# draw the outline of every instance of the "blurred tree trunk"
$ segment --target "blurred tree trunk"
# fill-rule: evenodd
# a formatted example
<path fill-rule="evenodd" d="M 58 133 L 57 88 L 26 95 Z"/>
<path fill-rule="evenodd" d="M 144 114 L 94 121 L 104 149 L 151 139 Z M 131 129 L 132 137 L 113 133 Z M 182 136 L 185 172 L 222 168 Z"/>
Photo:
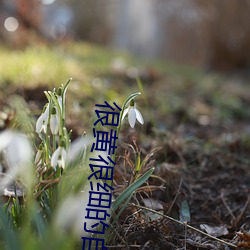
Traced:
<path fill-rule="evenodd" d="M 27 30 L 39 31 L 40 27 L 41 19 L 41 5 L 40 1 L 36 0 L 17 0 L 15 1 L 16 5 L 17 17 L 22 27 Z"/>
<path fill-rule="evenodd" d="M 165 11 L 165 27 L 166 45 L 165 43 L 166 58 L 179 62 L 193 64 L 200 64 L 209 68 L 225 71 L 240 70 L 247 70 L 250 66 L 250 0 L 211 0 L 207 1 L 203 0 L 187 0 L 183 1 L 167 0 L 159 0 L 161 3 L 161 9 Z"/>
<path fill-rule="evenodd" d="M 97 43 L 104 44 L 110 44 L 112 37 L 112 25 L 109 15 L 113 14 L 111 10 L 113 2 L 112 0 L 107 2 L 102 0 L 80 0 L 82 1 L 76 0 L 64 0 L 64 2 L 67 2 L 73 10 L 75 19 L 74 22 L 75 37 L 78 39 L 82 39 Z"/>
<path fill-rule="evenodd" d="M 18 19 L 19 25 L 19 30 L 18 28 L 19 36 L 19 41 L 20 45 L 23 45 L 28 43 L 36 37 L 42 35 L 40 31 L 41 23 L 42 20 L 41 15 L 41 2 L 38 0 L 15 0 L 16 10 L 16 18 Z"/>
<path fill-rule="evenodd" d="M 214 0 L 213 1 L 209 0 L 210 4 L 212 5 L 210 22 L 207 25 L 207 30 L 209 34 L 209 45 L 210 55 L 208 59 L 209 65 L 213 68 L 225 71 L 230 71 L 234 69 L 245 69 L 250 66 L 250 14 L 250 1 L 246 0 L 236 1 L 238 0 L 222 0 L 218 1 Z"/>
<path fill-rule="evenodd" d="M 0 0 L 0 20 L 3 25 L 8 17 L 13 17 L 17 19 L 18 25 L 17 29 L 13 31 L 9 31 L 4 25 L 1 26 L 0 31 L 0 39 L 15 47 L 23 46 L 36 40 L 42 36 L 40 27 L 41 27 L 42 16 L 41 15 L 41 4 L 40 0 L 12 0 L 6 1 Z"/>

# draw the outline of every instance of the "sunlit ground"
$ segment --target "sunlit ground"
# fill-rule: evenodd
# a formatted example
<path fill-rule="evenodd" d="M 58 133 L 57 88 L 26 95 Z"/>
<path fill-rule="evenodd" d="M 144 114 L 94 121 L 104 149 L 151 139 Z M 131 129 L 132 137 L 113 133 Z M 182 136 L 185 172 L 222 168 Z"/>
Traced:
<path fill-rule="evenodd" d="M 160 150 L 152 156 L 156 170 L 155 174 L 162 179 L 151 179 L 150 184 L 154 186 L 163 186 L 163 190 L 157 189 L 152 193 L 147 191 L 133 200 L 144 204 L 145 193 L 157 203 L 163 204 L 164 209 L 177 218 L 181 212 L 180 202 L 184 200 L 188 202 L 191 215 L 191 224 L 199 228 L 201 223 L 207 223 L 215 226 L 223 224 L 228 226 L 229 231 L 225 238 L 237 245 L 237 240 L 233 239 L 236 230 L 249 228 L 249 206 L 245 208 L 249 189 L 249 166 L 250 132 L 249 128 L 250 112 L 249 84 L 238 75 L 223 75 L 199 69 L 153 60 L 142 60 L 125 53 L 84 43 L 75 43 L 69 42 L 61 45 L 39 46 L 29 46 L 22 50 L 15 50 L 0 45 L 0 106 L 2 111 L 11 117 L 13 113 L 10 103 L 13 95 L 18 94 L 25 98 L 31 111 L 30 116 L 36 119 L 46 101 L 43 91 L 50 90 L 67 82 L 69 78 L 73 78 L 68 90 L 66 126 L 73 130 L 73 137 L 92 132 L 94 111 L 94 105 L 105 101 L 114 102 L 121 106 L 123 101 L 129 94 L 139 91 L 143 94 L 137 99 L 137 105 L 144 117 L 145 125 L 137 124 L 133 131 L 126 122 L 121 132 L 117 162 L 117 176 L 115 180 L 116 196 L 121 187 L 125 187 L 130 179 L 134 168 L 129 159 L 134 160 L 132 146 L 140 151 L 142 159 L 158 146 Z M 136 211 L 128 208 L 121 216 L 114 238 L 109 244 L 115 245 L 124 245 L 124 240 L 129 244 L 142 246 L 150 239 L 149 246 L 164 244 L 170 249 L 174 249 L 172 244 L 166 242 L 166 236 L 179 247 L 183 247 L 184 243 L 180 238 L 184 237 L 184 231 L 175 225 L 162 220 L 151 222 L 155 217 L 132 216 L 130 222 L 125 219 Z M 153 227 L 158 233 L 158 242 L 154 242 L 148 230 Z M 201 239 L 192 231 L 188 231 L 187 239 Z M 10 124 L 2 116 L 1 129 L 9 128 Z M 135 236 L 139 227 L 141 234 L 146 234 L 148 238 Z M 196 249 L 194 241 L 189 240 L 189 249 Z M 235 217 L 242 213 L 241 217 L 236 221 L 228 207 L 232 210 Z M 201 241 L 199 247 L 207 247 L 206 243 Z M 135 78 L 142 80 L 139 85 Z M 176 198 L 182 192 L 180 200 Z M 170 234 L 177 231 L 176 235 Z M 216 244 L 211 240 L 210 244 Z"/>

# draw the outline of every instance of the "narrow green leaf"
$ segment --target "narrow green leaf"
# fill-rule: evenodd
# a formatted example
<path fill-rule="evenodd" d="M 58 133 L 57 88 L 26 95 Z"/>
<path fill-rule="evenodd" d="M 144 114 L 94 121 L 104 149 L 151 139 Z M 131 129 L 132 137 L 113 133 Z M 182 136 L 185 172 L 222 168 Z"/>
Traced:
<path fill-rule="evenodd" d="M 131 193 L 124 203 L 122 207 L 120 208 L 118 213 L 116 215 L 113 221 L 112 220 L 112 224 L 116 224 L 115 223 L 119 218 L 122 212 L 123 212 L 131 198 L 132 198 L 133 194 L 134 193 Z"/>
<path fill-rule="evenodd" d="M 3 231 L 4 236 L 6 245 L 6 250 L 13 250 L 13 249 L 17 250 L 21 250 L 20 244 L 17 233 L 14 230 L 14 228 L 11 228 L 10 223 L 9 225 L 8 217 L 7 213 L 3 212 L 3 211 L 0 207 L 0 225 Z"/>
<path fill-rule="evenodd" d="M 138 152 L 136 161 L 136 165 L 135 170 L 137 174 L 140 170 L 142 165 L 141 166 L 141 161 L 140 152 Z"/>
<path fill-rule="evenodd" d="M 123 191 L 113 203 L 112 206 L 112 210 L 115 211 L 122 203 L 125 199 L 126 199 L 137 189 L 144 183 L 145 183 L 150 176 L 151 176 L 154 171 L 154 168 L 149 169 L 146 173 L 136 180 L 136 181 Z"/>
<path fill-rule="evenodd" d="M 62 91 L 62 95 L 65 96 L 69 83 L 73 80 L 72 79 L 71 77 L 63 87 Z"/>
<path fill-rule="evenodd" d="M 37 211 L 34 211 L 33 219 L 37 229 L 38 233 L 38 235 L 42 237 L 43 235 L 44 237 L 45 229 L 45 223 L 43 219 L 41 214 Z"/>
<path fill-rule="evenodd" d="M 187 200 L 183 200 L 181 203 L 181 207 L 179 212 L 180 214 L 180 221 L 183 222 L 190 222 L 191 218 L 189 206 Z"/>

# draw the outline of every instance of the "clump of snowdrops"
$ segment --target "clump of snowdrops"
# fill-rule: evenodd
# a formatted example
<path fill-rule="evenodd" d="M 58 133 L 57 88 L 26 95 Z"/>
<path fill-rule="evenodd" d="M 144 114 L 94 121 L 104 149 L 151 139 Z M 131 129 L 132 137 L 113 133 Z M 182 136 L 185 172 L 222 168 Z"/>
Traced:
<path fill-rule="evenodd" d="M 71 250 L 80 248 L 80 239 L 84 234 L 83 227 L 85 220 L 88 197 L 89 185 L 87 185 L 87 179 L 90 174 L 88 159 L 90 158 L 90 149 L 94 139 L 91 135 L 84 134 L 73 142 L 71 140 L 72 131 L 68 131 L 65 125 L 66 105 L 66 93 L 70 83 L 70 79 L 66 84 L 50 91 L 45 91 L 47 102 L 44 107 L 42 113 L 37 120 L 34 131 L 25 134 L 12 130 L 6 130 L 0 133 L 0 168 L 1 172 L 0 191 L 3 196 L 9 200 L 0 199 L 0 249 L 20 250 L 47 249 L 60 249 Z M 151 168 L 145 174 L 140 171 L 135 172 L 140 174 L 135 179 L 118 197 L 114 197 L 111 210 L 115 212 L 120 207 L 120 212 L 124 209 L 123 204 L 128 202 L 136 189 L 142 185 L 150 176 L 155 169 Z M 141 93 L 136 93 L 131 95 L 124 101 L 117 130 L 118 137 L 122 121 L 127 117 L 131 127 L 135 127 L 136 119 L 143 125 L 144 121 L 141 112 L 135 107 L 135 98 Z M 114 223 L 118 218 L 120 213 L 116 213 L 112 220 Z M 111 158 L 115 160 L 115 155 Z M 141 167 L 137 165 L 137 170 Z"/>

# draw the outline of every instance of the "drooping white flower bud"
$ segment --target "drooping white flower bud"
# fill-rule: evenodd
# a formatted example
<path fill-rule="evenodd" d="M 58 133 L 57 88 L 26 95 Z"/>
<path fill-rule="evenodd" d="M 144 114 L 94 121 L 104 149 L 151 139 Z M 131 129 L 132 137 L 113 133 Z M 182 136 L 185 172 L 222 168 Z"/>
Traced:
<path fill-rule="evenodd" d="M 133 98 L 130 102 L 130 103 L 129 107 L 125 109 L 123 114 L 122 119 L 123 120 L 128 113 L 128 120 L 131 127 L 134 128 L 136 121 L 137 120 L 142 124 L 144 124 L 144 120 L 142 115 L 139 110 L 135 107 L 135 103 Z"/>
<path fill-rule="evenodd" d="M 58 88 L 57 93 L 57 100 L 59 104 L 61 110 L 62 112 L 62 88 L 60 88 L 62 87 Z"/>
<path fill-rule="evenodd" d="M 37 164 L 37 166 L 40 162 L 42 158 L 43 154 L 43 147 L 42 143 L 40 144 L 35 157 L 35 164 Z"/>
<path fill-rule="evenodd" d="M 67 153 L 65 149 L 64 142 L 62 141 L 52 155 L 51 160 L 51 165 L 55 170 L 57 166 L 63 169 L 64 169 L 66 164 L 67 158 Z"/>
<path fill-rule="evenodd" d="M 58 134 L 60 122 L 59 123 L 59 119 L 57 111 L 55 107 L 53 107 L 51 112 L 50 121 L 50 129 L 52 134 L 54 135 Z"/>
<path fill-rule="evenodd" d="M 49 116 L 49 104 L 45 104 L 47 105 L 45 106 L 42 113 L 38 119 L 36 125 L 36 131 L 37 133 L 41 133 L 43 131 L 45 133 L 47 132 L 47 128 Z"/>

